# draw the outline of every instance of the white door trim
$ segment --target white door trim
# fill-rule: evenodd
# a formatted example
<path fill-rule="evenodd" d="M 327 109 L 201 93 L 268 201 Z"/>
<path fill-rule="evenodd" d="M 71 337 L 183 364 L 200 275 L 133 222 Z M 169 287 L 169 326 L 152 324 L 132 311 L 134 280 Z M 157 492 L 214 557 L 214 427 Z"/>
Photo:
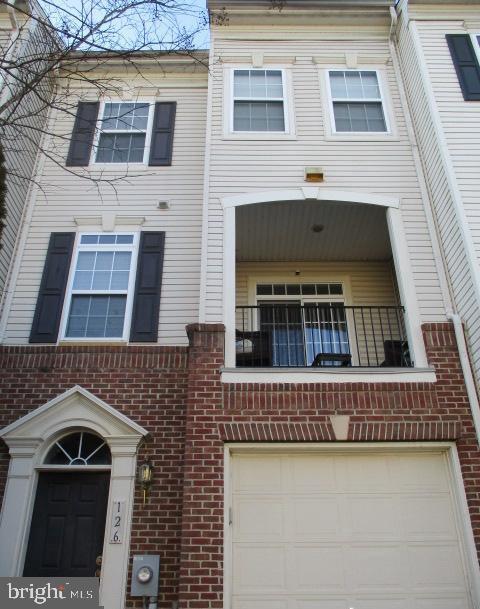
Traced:
<path fill-rule="evenodd" d="M 83 388 L 76 386 L 6 427 L 0 432 L 0 436 L 9 447 L 10 461 L 0 520 L 0 576 L 11 577 L 21 576 L 23 571 L 38 478 L 38 472 L 48 449 L 56 438 L 67 431 L 89 430 L 103 437 L 109 446 L 112 459 L 106 523 L 110 523 L 113 501 L 125 501 L 125 534 L 123 543 L 111 545 L 108 541 L 108 531 L 105 532 L 100 590 L 100 604 L 107 609 L 123 609 L 125 602 L 135 479 L 137 450 L 140 442 L 148 432 L 138 425 Z"/>
<path fill-rule="evenodd" d="M 232 527 L 230 523 L 232 500 L 231 475 L 232 469 L 231 461 L 234 454 L 273 453 L 283 453 L 320 452 L 324 453 L 339 452 L 384 452 L 390 450 L 398 452 L 418 451 L 425 452 L 441 452 L 445 453 L 452 485 L 455 507 L 456 524 L 463 551 L 472 599 L 475 607 L 480 607 L 480 569 L 478 561 L 475 542 L 463 480 L 457 448 L 455 442 L 396 442 L 374 443 L 370 442 L 360 443 L 351 442 L 339 444 L 331 443 L 226 443 L 224 447 L 224 538 L 223 609 L 232 609 L 231 597 L 232 593 L 233 569 L 232 555 L 233 549 Z"/>

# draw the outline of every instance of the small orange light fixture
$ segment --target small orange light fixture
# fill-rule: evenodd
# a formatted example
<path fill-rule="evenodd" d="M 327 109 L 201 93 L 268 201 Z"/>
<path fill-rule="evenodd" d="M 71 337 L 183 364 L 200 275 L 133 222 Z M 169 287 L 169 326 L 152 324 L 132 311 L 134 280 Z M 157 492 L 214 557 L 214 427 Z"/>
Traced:
<path fill-rule="evenodd" d="M 324 173 L 322 168 L 318 167 L 305 167 L 305 173 L 304 178 L 306 182 L 320 183 L 324 181 Z"/>

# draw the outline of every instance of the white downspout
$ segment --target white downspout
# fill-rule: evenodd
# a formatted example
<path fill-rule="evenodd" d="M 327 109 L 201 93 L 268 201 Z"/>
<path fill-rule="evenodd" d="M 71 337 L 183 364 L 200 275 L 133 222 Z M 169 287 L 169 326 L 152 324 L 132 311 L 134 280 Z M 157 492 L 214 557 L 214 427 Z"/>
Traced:
<path fill-rule="evenodd" d="M 412 146 L 412 150 L 422 193 L 427 223 L 432 240 L 432 245 L 444 300 L 446 307 L 446 316 L 453 324 L 458 351 L 471 412 L 476 432 L 477 442 L 480 446 L 480 405 L 467 347 L 465 339 L 461 317 L 456 313 L 454 301 L 451 294 L 451 287 L 445 272 L 446 265 L 438 229 L 431 206 L 431 201 L 416 138 L 416 134 L 412 122 L 409 102 L 405 92 L 403 74 L 396 47 L 395 41 L 397 22 L 397 14 L 394 7 L 390 7 L 391 21 L 389 44 L 394 68 L 397 78 L 402 105 L 404 109 L 407 129 Z"/>

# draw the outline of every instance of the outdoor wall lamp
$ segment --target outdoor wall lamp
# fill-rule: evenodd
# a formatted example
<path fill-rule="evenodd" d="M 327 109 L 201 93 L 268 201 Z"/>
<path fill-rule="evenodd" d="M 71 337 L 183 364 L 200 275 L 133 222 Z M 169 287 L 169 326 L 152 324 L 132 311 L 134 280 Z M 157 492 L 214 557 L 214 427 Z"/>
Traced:
<path fill-rule="evenodd" d="M 151 462 L 145 461 L 139 466 L 137 480 L 143 490 L 143 501 L 145 505 L 147 494 L 152 482 L 153 472 L 153 468 Z"/>

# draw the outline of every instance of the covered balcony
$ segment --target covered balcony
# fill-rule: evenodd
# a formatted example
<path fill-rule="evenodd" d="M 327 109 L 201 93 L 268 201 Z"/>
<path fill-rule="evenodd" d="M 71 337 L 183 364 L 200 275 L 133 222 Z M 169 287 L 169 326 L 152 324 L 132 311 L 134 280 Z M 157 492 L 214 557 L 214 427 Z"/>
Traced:
<path fill-rule="evenodd" d="M 348 203 L 305 201 L 253 204 L 235 209 L 236 242 L 235 261 L 235 364 L 237 368 L 410 368 L 415 364 L 409 344 L 408 317 L 401 301 L 390 240 L 386 209 L 380 206 Z"/>

